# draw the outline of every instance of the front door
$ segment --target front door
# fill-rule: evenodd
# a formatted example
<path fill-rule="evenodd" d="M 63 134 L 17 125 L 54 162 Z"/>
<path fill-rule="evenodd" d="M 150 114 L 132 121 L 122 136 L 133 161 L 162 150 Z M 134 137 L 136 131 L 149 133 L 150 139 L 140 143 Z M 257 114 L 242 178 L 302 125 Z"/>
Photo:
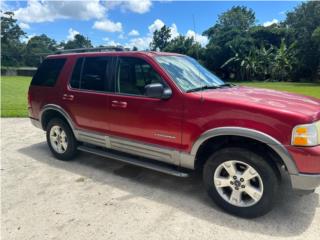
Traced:
<path fill-rule="evenodd" d="M 144 93 L 144 88 L 147 84 L 154 83 L 161 83 L 165 86 L 168 86 L 163 79 L 146 60 L 132 57 L 118 57 L 115 78 L 115 94 L 109 95 L 110 123 L 110 130 L 113 136 L 121 137 L 124 139 L 136 141 L 145 145 L 153 144 L 161 148 L 166 148 L 176 149 L 181 147 L 182 102 L 179 93 L 173 94 L 168 100 L 157 99 L 146 97 Z M 139 146 L 134 149 L 139 153 Z"/>

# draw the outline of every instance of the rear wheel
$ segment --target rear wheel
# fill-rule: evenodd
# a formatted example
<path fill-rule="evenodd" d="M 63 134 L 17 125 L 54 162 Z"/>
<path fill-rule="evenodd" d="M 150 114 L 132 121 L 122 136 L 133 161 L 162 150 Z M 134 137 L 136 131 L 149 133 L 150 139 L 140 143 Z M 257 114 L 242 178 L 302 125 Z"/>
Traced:
<path fill-rule="evenodd" d="M 56 158 L 66 161 L 71 159 L 74 158 L 77 152 L 77 142 L 69 125 L 62 120 L 62 119 L 57 118 L 50 121 L 47 126 L 47 133 L 46 131 L 47 142 L 51 151 Z"/>
<path fill-rule="evenodd" d="M 218 206 L 230 213 L 241 217 L 252 218 L 260 216 L 265 214 L 271 210 L 273 205 L 275 195 L 277 191 L 278 181 L 276 173 L 272 167 L 267 163 L 267 159 L 252 151 L 241 148 L 225 148 L 213 154 L 207 161 L 204 166 L 204 173 L 203 175 L 204 183 L 209 195 Z"/>

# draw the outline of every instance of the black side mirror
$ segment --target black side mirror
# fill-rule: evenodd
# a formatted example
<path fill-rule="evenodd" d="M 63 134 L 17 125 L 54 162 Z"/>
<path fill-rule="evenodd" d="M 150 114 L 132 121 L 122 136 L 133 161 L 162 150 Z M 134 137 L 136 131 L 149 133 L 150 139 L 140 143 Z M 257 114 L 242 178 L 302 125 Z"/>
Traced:
<path fill-rule="evenodd" d="M 164 99 L 168 99 L 171 97 L 172 93 L 171 89 L 170 88 L 166 88 L 160 83 L 153 83 L 145 86 L 145 95 L 152 98 Z"/>

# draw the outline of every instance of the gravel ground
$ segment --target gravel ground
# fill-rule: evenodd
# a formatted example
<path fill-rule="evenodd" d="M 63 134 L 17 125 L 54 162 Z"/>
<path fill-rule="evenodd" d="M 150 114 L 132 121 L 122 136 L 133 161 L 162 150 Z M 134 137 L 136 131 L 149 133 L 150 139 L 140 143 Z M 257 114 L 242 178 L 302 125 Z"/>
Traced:
<path fill-rule="evenodd" d="M 63 162 L 55 160 L 51 155 L 45 141 L 45 133 L 31 126 L 28 119 L 1 119 L 1 216 L 1 236 L 3 240 L 52 239 L 82 239 L 86 240 L 93 239 L 216 239 L 279 239 L 283 238 L 298 239 L 315 239 L 320 236 L 320 219 L 319 188 L 312 194 L 303 197 L 293 193 L 288 186 L 288 182 L 283 183 L 281 187 L 282 193 L 277 197 L 277 204 L 274 210 L 266 216 L 252 220 L 239 219 L 223 212 L 214 205 L 207 196 L 202 187 L 201 177 L 195 176 L 186 179 L 182 179 L 87 154 L 81 154 L 74 162 Z"/>

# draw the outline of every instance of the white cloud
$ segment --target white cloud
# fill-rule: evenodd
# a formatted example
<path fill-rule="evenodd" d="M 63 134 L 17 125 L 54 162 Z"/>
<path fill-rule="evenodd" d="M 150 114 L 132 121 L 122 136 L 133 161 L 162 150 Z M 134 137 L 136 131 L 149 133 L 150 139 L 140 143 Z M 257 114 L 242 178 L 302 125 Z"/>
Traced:
<path fill-rule="evenodd" d="M 148 12 L 152 4 L 150 0 L 131 0 L 126 2 L 126 8 L 131 11 L 134 12 L 142 14 L 143 13 Z"/>
<path fill-rule="evenodd" d="M 266 27 L 270 26 L 274 24 L 278 24 L 279 22 L 279 20 L 275 19 L 271 20 L 273 21 L 267 21 L 263 23 L 263 26 Z"/>
<path fill-rule="evenodd" d="M 68 33 L 67 40 L 74 40 L 74 37 L 78 34 L 80 34 L 80 32 L 78 32 L 78 31 L 71 28 L 69 28 Z"/>
<path fill-rule="evenodd" d="M 144 37 L 134 38 L 129 41 L 130 42 L 126 44 L 125 47 L 129 48 L 133 48 L 134 46 L 138 48 L 140 50 L 144 50 L 148 49 L 150 44 L 152 40 L 152 38 L 151 36 L 148 36 Z"/>
<path fill-rule="evenodd" d="M 158 19 L 156 19 L 151 25 L 150 24 L 148 28 L 149 30 L 149 34 L 151 37 L 156 30 L 160 30 L 165 24 L 162 20 Z M 175 23 L 173 23 L 169 28 L 171 31 L 171 38 L 169 39 L 173 39 L 179 36 L 179 33 L 177 27 Z"/>
<path fill-rule="evenodd" d="M 30 29 L 30 25 L 26 23 L 22 22 L 20 23 L 19 24 L 20 28 L 23 29 Z"/>
<path fill-rule="evenodd" d="M 93 27 L 95 29 L 96 29 L 108 32 L 121 32 L 122 30 L 122 23 L 118 22 L 113 22 L 107 19 L 106 19 L 99 21 L 95 21 Z"/>
<path fill-rule="evenodd" d="M 134 29 L 132 30 L 127 34 L 130 36 L 139 36 L 140 35 L 139 31 L 138 31 Z"/>
<path fill-rule="evenodd" d="M 127 37 L 123 34 L 125 33 L 122 33 L 118 35 L 118 38 L 121 39 L 126 39 Z"/>
<path fill-rule="evenodd" d="M 124 11 L 129 10 L 129 11 L 141 14 L 145 13 L 149 11 L 152 5 L 152 1 L 150 0 L 128 0 L 124 1 L 106 1 L 106 6 L 109 10 L 110 9 L 121 6 L 119 7 Z"/>
<path fill-rule="evenodd" d="M 199 35 L 201 34 L 196 33 L 192 30 L 188 30 L 186 34 L 187 39 L 188 38 L 192 38 L 193 37 L 196 42 L 200 43 L 201 46 L 203 46 L 207 45 L 208 41 L 208 38 L 205 36 Z"/>
<path fill-rule="evenodd" d="M 163 21 L 159 19 L 156 19 L 148 28 L 150 33 L 152 34 L 157 30 L 159 30 L 165 25 Z"/>
<path fill-rule="evenodd" d="M 14 12 L 17 19 L 24 22 L 51 22 L 57 19 L 67 19 L 71 18 L 84 20 L 95 19 L 99 19 L 104 17 L 107 9 L 101 4 L 99 0 L 81 1 L 59 1 L 29 0 L 26 7 L 19 8 Z"/>
<path fill-rule="evenodd" d="M 159 30 L 166 24 L 160 19 L 156 19 L 148 28 L 149 32 L 148 33 L 145 37 L 140 37 L 131 39 L 128 43 L 125 44 L 125 47 L 131 48 L 135 46 L 140 50 L 144 50 L 149 48 L 150 44 L 152 41 L 153 34 L 155 30 Z M 197 33 L 191 30 L 187 30 L 186 37 L 189 38 L 193 37 L 195 41 L 199 43 L 203 46 L 205 46 L 208 42 L 208 38 Z M 177 25 L 173 22 L 170 27 L 169 27 L 171 31 L 171 36 L 170 40 L 174 39 L 180 35 Z M 127 35 L 132 36 L 132 31 Z"/>
<path fill-rule="evenodd" d="M 107 37 L 103 39 L 103 40 L 107 42 L 103 45 L 112 46 L 117 46 L 122 45 L 118 42 L 114 42 L 116 41 L 111 40 Z"/>
<path fill-rule="evenodd" d="M 177 28 L 176 24 L 173 23 L 170 28 L 171 32 L 171 38 L 169 39 L 173 39 L 179 36 L 180 35 Z"/>

